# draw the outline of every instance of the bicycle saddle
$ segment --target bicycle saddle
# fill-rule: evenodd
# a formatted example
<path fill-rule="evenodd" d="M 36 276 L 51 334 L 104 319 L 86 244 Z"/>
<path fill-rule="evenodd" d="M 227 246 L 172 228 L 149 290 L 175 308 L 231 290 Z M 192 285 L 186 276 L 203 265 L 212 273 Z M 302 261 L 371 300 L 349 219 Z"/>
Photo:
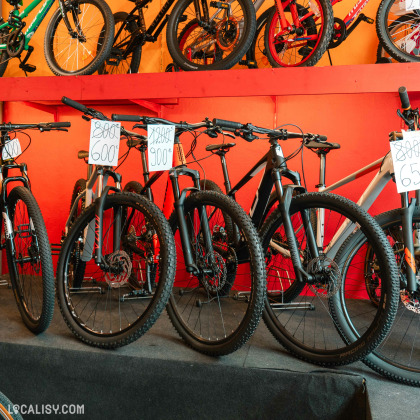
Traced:
<path fill-rule="evenodd" d="M 315 149 L 326 150 L 326 149 L 330 150 L 334 149 L 338 149 L 341 147 L 340 144 L 336 143 L 324 142 L 312 140 L 303 145 L 309 149 Z"/>
<path fill-rule="evenodd" d="M 83 159 L 88 158 L 89 154 L 89 151 L 82 150 L 78 152 L 78 159 Z"/>
<path fill-rule="evenodd" d="M 211 151 L 219 149 L 224 150 L 228 150 L 232 147 L 236 145 L 236 143 L 226 143 L 222 144 L 213 144 L 206 146 L 205 150 L 207 151 Z"/>

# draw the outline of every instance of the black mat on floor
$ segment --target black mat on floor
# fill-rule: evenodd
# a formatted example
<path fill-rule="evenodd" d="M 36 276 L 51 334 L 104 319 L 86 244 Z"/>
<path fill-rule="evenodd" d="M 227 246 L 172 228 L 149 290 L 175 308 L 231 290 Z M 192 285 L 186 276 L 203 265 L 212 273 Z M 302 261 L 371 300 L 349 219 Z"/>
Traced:
<path fill-rule="evenodd" d="M 345 372 L 300 372 L 246 368 L 167 360 L 152 359 L 120 355 L 115 352 L 102 353 L 82 351 L 8 343 L 2 343 L 0 350 L 1 370 L 1 390 L 8 396 L 14 396 L 14 404 L 33 405 L 32 409 L 41 412 L 43 404 L 73 404 L 84 405 L 84 417 L 90 419 L 248 419 L 280 418 L 285 419 L 371 419 L 369 405 L 363 377 Z M 76 415 L 48 416 L 40 414 L 23 418 L 80 418 Z"/>

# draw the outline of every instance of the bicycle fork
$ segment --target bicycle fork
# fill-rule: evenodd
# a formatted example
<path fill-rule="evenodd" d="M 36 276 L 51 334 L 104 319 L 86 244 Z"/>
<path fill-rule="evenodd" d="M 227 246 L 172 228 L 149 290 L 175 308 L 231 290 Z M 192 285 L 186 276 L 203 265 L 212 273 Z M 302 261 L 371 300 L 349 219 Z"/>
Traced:
<path fill-rule="evenodd" d="M 191 239 L 197 242 L 201 240 L 208 256 L 208 259 L 211 266 L 215 265 L 215 259 L 212 241 L 211 231 L 205 205 L 198 207 L 200 222 L 200 229 L 196 238 L 190 238 L 194 233 L 193 227 L 188 225 L 184 210 L 184 203 L 186 198 L 186 194 L 190 191 L 200 191 L 200 180 L 198 171 L 181 166 L 172 168 L 169 173 L 169 177 L 171 181 L 175 200 L 174 206 L 179 226 L 179 230 L 186 269 L 186 271 L 196 276 L 201 275 L 205 269 L 197 266 L 194 256 L 194 252 L 192 248 Z M 182 175 L 187 175 L 194 181 L 194 187 L 185 188 L 180 194 L 178 178 Z"/>

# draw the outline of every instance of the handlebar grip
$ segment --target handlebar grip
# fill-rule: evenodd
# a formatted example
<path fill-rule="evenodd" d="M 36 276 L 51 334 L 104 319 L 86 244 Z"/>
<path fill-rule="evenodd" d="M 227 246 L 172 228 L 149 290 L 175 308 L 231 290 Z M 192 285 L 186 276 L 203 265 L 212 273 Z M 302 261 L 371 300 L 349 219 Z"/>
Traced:
<path fill-rule="evenodd" d="M 322 142 L 326 142 L 328 140 L 327 136 L 322 135 L 318 135 L 318 140 Z"/>
<path fill-rule="evenodd" d="M 403 110 L 407 110 L 411 109 L 410 101 L 408 95 L 406 87 L 402 86 L 398 89 L 398 92 L 400 97 L 401 103 Z"/>
<path fill-rule="evenodd" d="M 71 123 L 69 122 L 52 122 L 47 124 L 53 128 L 62 128 L 71 127 Z"/>
<path fill-rule="evenodd" d="M 124 121 L 135 122 L 139 122 L 143 121 L 143 118 L 137 115 L 126 115 L 116 114 L 112 114 L 111 119 L 114 121 Z"/>
<path fill-rule="evenodd" d="M 223 129 L 230 130 L 239 130 L 243 128 L 244 126 L 243 124 L 236 122 L 219 119 L 213 119 L 213 125 L 218 126 Z"/>
<path fill-rule="evenodd" d="M 86 113 L 88 112 L 88 108 L 82 104 L 71 99 L 67 97 L 63 96 L 61 100 L 64 104 L 74 108 L 84 113 Z"/>

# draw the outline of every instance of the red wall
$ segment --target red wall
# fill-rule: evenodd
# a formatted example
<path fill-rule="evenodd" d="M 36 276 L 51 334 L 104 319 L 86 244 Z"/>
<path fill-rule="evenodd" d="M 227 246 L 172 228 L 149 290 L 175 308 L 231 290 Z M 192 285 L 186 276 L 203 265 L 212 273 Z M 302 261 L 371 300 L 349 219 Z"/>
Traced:
<path fill-rule="evenodd" d="M 381 157 L 389 150 L 388 132 L 402 128 L 396 113 L 399 103 L 397 94 L 385 93 L 345 94 L 239 98 L 180 99 L 178 105 L 163 107 L 163 117 L 176 121 L 196 122 L 207 116 L 253 123 L 262 126 L 273 127 L 288 123 L 298 124 L 304 132 L 313 132 L 327 135 L 330 141 L 341 143 L 341 149 L 330 153 L 327 160 L 327 183 L 331 183 Z M 62 105 L 59 109 L 59 121 L 71 121 L 72 127 L 68 133 L 54 132 L 47 133 L 31 132 L 32 145 L 19 160 L 27 163 L 33 191 L 43 213 L 51 242 L 59 242 L 69 209 L 71 193 L 75 180 L 86 175 L 86 163 L 77 159 L 77 150 L 88 149 L 90 124 L 80 118 L 81 113 Z M 232 183 L 236 182 L 267 149 L 267 142 L 260 140 L 248 143 L 238 137 L 237 145 L 227 156 Z M 17 102 L 4 103 L 4 121 L 18 123 L 49 121 L 53 119 L 52 115 Z M 394 183 L 390 183 L 371 211 L 373 215 L 400 205 Z M 306 149 L 304 153 L 305 174 L 308 190 L 314 190 L 318 181 L 318 157 Z M 141 181 L 139 154 L 133 150 L 119 171 L 123 174 L 123 184 L 134 179 Z M 214 156 L 201 162 L 207 178 L 215 180 L 222 186 L 222 176 L 218 157 Z M 115 106 L 95 106 L 106 114 L 117 113 L 157 115 L 136 105 Z M 367 177 L 337 191 L 356 201 L 368 182 Z M 258 175 L 238 196 L 240 203 L 248 210 L 259 181 Z M 201 136 L 196 151 L 196 157 L 206 157 L 205 145 L 220 141 Z M 283 143 L 285 154 L 291 153 L 300 145 L 296 139 Z M 302 165 L 299 157 L 289 163 L 291 169 L 300 170 Z M 183 138 L 185 152 L 189 149 L 192 137 L 186 133 Z M 25 136 L 19 135 L 23 148 L 27 142 Z M 120 155 L 128 148 L 122 143 L 120 150 Z M 162 192 L 164 179 L 157 187 Z M 63 93 L 72 98 L 72 91 Z M 163 197 L 155 191 L 155 197 Z M 131 128 L 131 124 L 126 124 L 126 128 Z M 158 198 L 157 204 L 162 205 Z M 196 164 L 192 166 L 200 169 Z"/>

